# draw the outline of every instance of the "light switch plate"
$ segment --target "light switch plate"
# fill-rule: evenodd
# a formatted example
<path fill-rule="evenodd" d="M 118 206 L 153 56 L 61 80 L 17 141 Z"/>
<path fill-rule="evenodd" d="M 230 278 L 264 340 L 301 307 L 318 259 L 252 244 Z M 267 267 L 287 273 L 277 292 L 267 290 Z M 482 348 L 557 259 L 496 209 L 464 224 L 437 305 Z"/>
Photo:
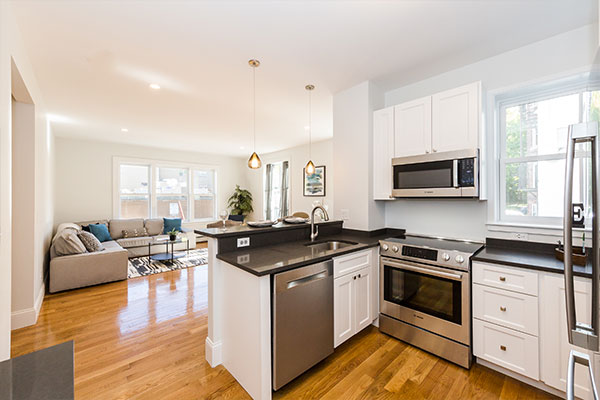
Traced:
<path fill-rule="evenodd" d="M 529 235 L 526 233 L 514 232 L 513 235 L 513 239 L 518 240 L 526 241 L 529 239 Z"/>
<path fill-rule="evenodd" d="M 350 219 L 350 213 L 349 209 L 340 209 L 341 219 L 345 221 Z"/>
<path fill-rule="evenodd" d="M 238 238 L 237 241 L 237 247 L 248 247 L 250 244 L 250 238 L 248 237 L 244 237 L 242 238 Z"/>

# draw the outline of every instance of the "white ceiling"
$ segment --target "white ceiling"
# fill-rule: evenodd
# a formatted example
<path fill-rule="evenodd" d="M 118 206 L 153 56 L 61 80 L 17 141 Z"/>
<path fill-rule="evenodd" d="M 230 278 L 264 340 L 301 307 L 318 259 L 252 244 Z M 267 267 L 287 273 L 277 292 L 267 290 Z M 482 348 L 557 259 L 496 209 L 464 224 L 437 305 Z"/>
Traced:
<path fill-rule="evenodd" d="M 25 0 L 12 3 L 48 109 L 54 116 L 53 128 L 57 135 L 135 143 L 233 155 L 247 155 L 251 150 L 251 69 L 247 64 L 248 59 L 257 58 L 263 63 L 257 71 L 257 150 L 262 154 L 307 142 L 307 96 L 304 86 L 309 82 L 316 86 L 313 96 L 313 138 L 318 141 L 332 136 L 332 94 L 369 79 L 387 90 L 594 22 L 598 15 L 595 0 L 366 1 L 92 1 Z M 152 81 L 163 88 L 157 92 L 148 87 Z"/>

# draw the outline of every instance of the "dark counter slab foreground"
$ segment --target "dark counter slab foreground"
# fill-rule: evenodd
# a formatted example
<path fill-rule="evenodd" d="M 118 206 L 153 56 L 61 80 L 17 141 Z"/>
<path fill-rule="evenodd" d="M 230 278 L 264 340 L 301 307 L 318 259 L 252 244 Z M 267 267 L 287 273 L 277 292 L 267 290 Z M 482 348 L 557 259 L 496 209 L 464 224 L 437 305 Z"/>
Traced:
<path fill-rule="evenodd" d="M 403 235 L 405 230 L 391 229 L 384 229 L 370 232 L 340 229 L 338 233 L 333 233 L 325 235 L 319 235 L 315 243 L 332 240 L 354 242 L 354 245 L 337 250 L 323 251 L 317 251 L 306 245 L 311 243 L 308 238 L 272 245 L 226 252 L 217 254 L 217 258 L 255 275 L 260 276 L 278 273 L 311 264 L 327 260 L 333 257 L 377 246 L 380 240 Z"/>
<path fill-rule="evenodd" d="M 554 251 L 556 245 L 547 243 L 529 242 L 487 238 L 486 241 L 486 247 L 473 257 L 473 261 L 479 261 L 500 264 L 529 269 L 558 273 L 564 273 L 564 266 L 563 262 L 555 258 Z M 591 264 L 584 266 L 573 265 L 574 274 L 578 276 L 591 277 L 592 269 Z"/>
<path fill-rule="evenodd" d="M 8 360 L 0 363 L 0 400 L 34 399 L 38 400 L 53 399 L 69 400 L 74 398 L 73 340 L 64 343 Z"/>

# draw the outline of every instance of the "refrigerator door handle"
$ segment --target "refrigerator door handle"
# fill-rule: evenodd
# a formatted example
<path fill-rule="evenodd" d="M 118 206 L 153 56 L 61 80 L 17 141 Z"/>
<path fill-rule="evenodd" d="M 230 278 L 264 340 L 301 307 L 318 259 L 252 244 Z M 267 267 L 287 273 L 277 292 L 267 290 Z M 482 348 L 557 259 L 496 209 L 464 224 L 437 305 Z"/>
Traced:
<path fill-rule="evenodd" d="M 595 376 L 592 365 L 593 363 L 588 354 L 581 353 L 571 349 L 569 357 L 569 361 L 567 375 L 567 385 L 566 389 L 567 397 L 566 395 L 567 400 L 575 400 L 574 387 L 574 369 L 576 363 L 587 367 L 590 376 L 591 386 L 593 396 L 594 400 L 599 400 L 598 393 L 594 377 Z"/>
<path fill-rule="evenodd" d="M 598 351 L 599 347 L 598 330 L 598 271 L 600 267 L 600 255 L 598 243 L 598 219 L 596 215 L 599 203 L 598 198 L 600 158 L 598 147 L 598 122 L 592 122 L 569 126 L 567 143 L 564 206 L 564 263 L 565 297 L 568 334 L 569 343 L 588 350 Z M 572 252 L 572 223 L 573 213 L 572 204 L 573 174 L 576 144 L 582 142 L 591 142 L 592 176 L 592 208 L 593 212 L 592 223 L 592 289 L 591 298 L 592 320 L 590 325 L 577 322 L 575 302 L 573 268 L 571 256 Z"/>

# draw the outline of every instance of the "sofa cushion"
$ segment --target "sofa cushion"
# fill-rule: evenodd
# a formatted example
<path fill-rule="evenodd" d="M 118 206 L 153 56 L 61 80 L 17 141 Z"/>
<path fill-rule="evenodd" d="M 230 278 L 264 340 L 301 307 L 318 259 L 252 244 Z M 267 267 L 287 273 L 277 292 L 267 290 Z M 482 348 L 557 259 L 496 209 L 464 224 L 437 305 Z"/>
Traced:
<path fill-rule="evenodd" d="M 52 252 L 57 256 L 62 256 L 69 255 L 86 253 L 87 251 L 85 246 L 79 238 L 78 235 L 79 231 L 75 229 L 71 228 L 66 228 L 59 231 L 53 240 L 52 246 L 54 251 Z"/>
<path fill-rule="evenodd" d="M 122 232 L 122 237 L 125 238 L 132 238 L 148 236 L 148 234 L 147 229 L 144 227 L 140 229 L 124 230 Z"/>
<path fill-rule="evenodd" d="M 79 231 L 78 236 L 88 252 L 95 252 L 99 251 L 104 250 L 104 247 L 98 239 L 92 233 L 85 231 Z"/>
<path fill-rule="evenodd" d="M 109 241 L 102 243 L 106 250 L 109 251 L 116 251 L 123 250 L 123 247 L 118 244 L 117 241 L 113 240 L 112 240 L 110 241 Z"/>
<path fill-rule="evenodd" d="M 152 237 L 147 236 L 145 237 L 122 238 L 116 241 L 120 246 L 126 249 L 130 247 L 145 246 L 149 244 L 149 243 L 153 241 Z"/>
<path fill-rule="evenodd" d="M 91 224 L 89 225 L 90 231 L 100 242 L 103 242 L 112 240 L 112 238 L 106 226 L 102 224 Z"/>
<path fill-rule="evenodd" d="M 123 237 L 122 230 L 132 230 L 136 229 L 141 230 L 144 226 L 144 219 L 140 218 L 133 219 L 113 219 L 109 221 L 109 229 L 112 239 L 119 239 Z"/>
<path fill-rule="evenodd" d="M 156 218 L 152 219 L 146 219 L 144 224 L 148 232 L 148 235 L 153 236 L 158 235 L 163 233 L 164 221 L 162 218 Z"/>
<path fill-rule="evenodd" d="M 182 220 L 181 218 L 164 218 L 164 224 L 163 233 L 166 234 L 172 230 L 174 229 L 175 230 L 181 232 L 182 230 L 181 226 Z"/>

